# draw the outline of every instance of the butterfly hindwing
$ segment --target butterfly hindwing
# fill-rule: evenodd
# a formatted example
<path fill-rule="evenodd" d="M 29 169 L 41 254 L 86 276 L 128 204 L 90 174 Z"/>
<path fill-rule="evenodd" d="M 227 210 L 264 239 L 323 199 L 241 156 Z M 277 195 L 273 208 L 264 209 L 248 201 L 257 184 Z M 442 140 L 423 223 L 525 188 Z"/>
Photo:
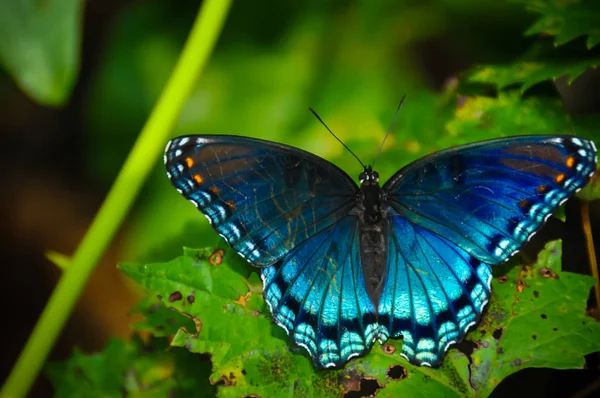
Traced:
<path fill-rule="evenodd" d="M 393 338 L 403 337 L 402 355 L 412 362 L 421 365 L 436 366 L 440 364 L 445 352 L 451 344 L 461 340 L 469 327 L 476 323 L 489 298 L 491 286 L 491 271 L 488 265 L 477 260 L 445 238 L 424 229 L 397 215 L 393 215 L 393 209 L 388 208 L 389 217 L 388 222 L 388 267 L 378 311 L 383 340 L 389 336 Z"/>
<path fill-rule="evenodd" d="M 397 214 L 422 227 L 446 238 L 476 258 L 491 265 L 503 262 L 521 247 L 542 225 L 550 215 L 561 203 L 586 184 L 596 167 L 596 149 L 592 141 L 570 136 L 523 136 L 477 143 L 443 151 L 423 158 L 400 170 L 382 187 L 388 198 L 388 202 Z"/>
<path fill-rule="evenodd" d="M 362 355 L 370 350 L 378 334 L 378 326 L 376 322 L 375 309 L 367 294 L 363 276 L 359 250 L 359 231 L 357 218 L 346 217 L 309 240 L 302 243 L 292 250 L 275 265 L 263 269 L 264 295 L 276 323 L 283 327 L 293 340 L 299 345 L 306 348 L 317 365 L 321 367 L 336 367 L 342 365 L 353 357 Z"/>
<path fill-rule="evenodd" d="M 284 145 L 250 138 L 227 136 L 189 136 L 174 139 L 166 146 L 165 161 L 168 176 L 175 188 L 205 214 L 213 226 L 236 251 L 256 266 L 267 266 L 276 262 L 297 245 L 338 221 L 354 206 L 357 186 L 347 174 L 332 164 L 310 153 Z"/>

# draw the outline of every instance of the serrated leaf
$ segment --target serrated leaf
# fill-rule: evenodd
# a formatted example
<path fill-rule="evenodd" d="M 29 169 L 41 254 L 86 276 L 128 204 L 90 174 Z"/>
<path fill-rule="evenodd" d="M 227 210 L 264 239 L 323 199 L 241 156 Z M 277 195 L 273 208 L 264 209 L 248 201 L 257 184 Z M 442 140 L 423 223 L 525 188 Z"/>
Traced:
<path fill-rule="evenodd" d="M 180 328 L 192 331 L 196 328 L 193 320 L 185 316 L 180 312 L 169 309 L 159 300 L 153 296 L 147 296 L 134 308 L 132 312 L 144 315 L 144 319 L 133 326 L 133 329 L 137 331 L 144 331 L 152 333 L 155 337 L 174 336 Z"/>
<path fill-rule="evenodd" d="M 569 85 L 585 71 L 590 68 L 594 68 L 600 65 L 600 58 L 594 58 L 584 60 L 559 62 L 553 61 L 544 62 L 542 61 L 528 61 L 518 62 L 508 65 L 481 65 L 476 67 L 466 75 L 467 82 L 484 83 L 493 84 L 499 91 L 514 84 L 521 84 L 520 90 L 521 94 L 534 85 L 543 81 L 550 80 L 554 81 L 560 77 L 567 75 Z"/>
<path fill-rule="evenodd" d="M 305 396 L 338 397 L 349 391 L 359 390 L 364 379 L 376 380 L 379 386 L 378 396 L 487 396 L 502 379 L 518 370 L 530 367 L 581 368 L 584 354 L 600 350 L 600 324 L 585 315 L 586 300 L 593 280 L 589 277 L 560 271 L 560 242 L 553 242 L 542 252 L 539 262 L 520 275 L 520 267 L 513 268 L 505 277 L 493 281 L 493 298 L 480 326 L 466 336 L 478 345 L 472 356 L 473 366 L 464 354 L 456 349 L 451 349 L 440 369 L 413 366 L 400 357 L 401 340 L 390 340 L 383 345 L 376 344 L 366 357 L 351 361 L 343 370 L 318 370 L 304 351 L 291 343 L 282 329 L 274 325 L 256 287 L 256 273 L 230 250 L 210 249 L 194 250 L 186 249 L 184 255 L 167 263 L 147 264 L 123 264 L 120 268 L 154 293 L 160 295 L 164 304 L 195 318 L 197 331 L 179 329 L 171 345 L 185 347 L 192 352 L 210 353 L 213 364 L 212 383 L 223 382 L 218 391 L 220 397 L 234 397 L 250 395 L 269 396 Z M 392 369 L 401 375 L 394 379 L 387 373 Z M 496 329 L 503 330 L 503 336 L 497 341 Z M 560 337 L 562 343 L 552 344 L 555 337 Z M 255 308 L 248 308 L 253 299 Z"/>
<path fill-rule="evenodd" d="M 210 365 L 202 356 L 192 355 L 184 350 L 169 350 L 165 339 L 153 339 L 146 345 L 136 338 L 130 342 L 113 339 L 109 341 L 102 352 L 86 355 L 76 350 L 67 361 L 60 363 L 52 363 L 47 366 L 47 372 L 55 390 L 55 397 L 111 397 L 134 396 L 157 397 L 176 396 L 205 397 L 214 395 L 214 387 L 210 386 L 202 374 L 209 375 Z"/>
<path fill-rule="evenodd" d="M 591 48 L 600 43 L 600 9 L 599 2 L 595 0 L 566 1 L 562 0 L 512 0 L 515 2 L 524 4 L 526 8 L 541 15 L 531 27 L 526 31 L 526 35 L 543 34 L 555 36 L 555 45 L 561 45 L 577 37 L 587 35 L 587 47 Z"/>
<path fill-rule="evenodd" d="M 83 4 L 81 0 L 48 0 L 44 1 L 24 0 L 2 0 L 0 4 L 0 62 L 24 92 L 37 101 L 45 105 L 58 106 L 64 104 L 68 99 L 74 85 L 79 66 L 79 52 Z"/>

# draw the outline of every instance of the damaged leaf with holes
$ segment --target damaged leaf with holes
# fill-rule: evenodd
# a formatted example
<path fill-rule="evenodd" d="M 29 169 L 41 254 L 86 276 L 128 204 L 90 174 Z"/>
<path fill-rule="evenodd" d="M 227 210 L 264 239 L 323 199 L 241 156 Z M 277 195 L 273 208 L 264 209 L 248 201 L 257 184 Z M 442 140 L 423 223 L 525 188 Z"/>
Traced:
<path fill-rule="evenodd" d="M 377 343 L 367 356 L 350 361 L 342 370 L 317 370 L 304 350 L 292 344 L 283 330 L 272 323 L 261 294 L 261 284 L 255 269 L 228 249 L 185 249 L 184 255 L 166 263 L 146 264 L 122 264 L 120 268 L 151 291 L 166 307 L 179 312 L 194 323 L 178 329 L 171 345 L 184 347 L 191 352 L 210 354 L 213 365 L 210 382 L 218 385 L 219 397 L 260 396 L 308 396 L 331 397 L 372 395 L 385 396 L 487 396 L 508 375 L 527 367 L 582 368 L 585 354 L 600 350 L 600 325 L 585 314 L 586 302 L 593 280 L 586 276 L 563 272 L 560 266 L 561 242 L 552 242 L 541 253 L 538 262 L 531 266 L 512 265 L 494 279 L 492 300 L 479 325 L 469 333 L 461 348 L 452 347 L 440 369 L 413 366 L 400 357 L 401 340 L 388 340 L 383 346 Z"/>
<path fill-rule="evenodd" d="M 586 314 L 586 305 L 594 279 L 588 276 L 562 271 L 561 266 L 562 245 L 558 240 L 548 244 L 540 254 L 537 262 L 530 266 L 514 266 L 507 273 L 496 278 L 493 285 L 493 297 L 480 325 L 467 336 L 477 346 L 471 356 L 470 383 L 479 396 L 487 396 L 504 379 L 511 374 L 526 368 L 582 369 L 585 364 L 584 355 L 600 350 L 600 324 Z"/>
<path fill-rule="evenodd" d="M 109 341 L 102 352 L 88 355 L 75 351 L 68 361 L 61 363 L 54 363 L 47 366 L 47 373 L 54 387 L 55 397 L 105 397 L 128 396 L 177 396 L 196 397 L 214 394 L 215 388 L 201 375 L 208 375 L 210 364 L 203 356 L 194 355 L 184 350 L 170 350 L 167 342 L 163 339 L 154 338 L 147 343 L 142 342 L 138 337 L 129 342 L 113 339 Z"/>

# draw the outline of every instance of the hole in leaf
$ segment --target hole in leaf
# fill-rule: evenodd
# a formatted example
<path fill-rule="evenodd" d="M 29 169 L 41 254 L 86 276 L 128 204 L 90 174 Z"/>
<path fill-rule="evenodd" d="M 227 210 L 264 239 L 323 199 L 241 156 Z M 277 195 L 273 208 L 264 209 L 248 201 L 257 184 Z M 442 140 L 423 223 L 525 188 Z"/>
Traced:
<path fill-rule="evenodd" d="M 377 380 L 369 379 L 361 379 L 360 390 L 356 391 L 351 391 L 347 392 L 344 396 L 346 398 L 359 398 L 373 396 L 376 394 L 377 390 L 381 388 Z"/>
<path fill-rule="evenodd" d="M 547 319 L 547 315 L 546 314 L 542 314 L 540 315 L 542 319 Z"/>
<path fill-rule="evenodd" d="M 478 347 L 476 343 L 471 340 L 463 340 L 463 341 L 455 345 L 456 348 L 471 360 L 471 356 L 477 347 Z"/>
<path fill-rule="evenodd" d="M 387 376 L 394 380 L 403 379 L 407 377 L 407 373 L 405 368 L 399 365 L 396 365 L 392 366 L 388 369 Z"/>
<path fill-rule="evenodd" d="M 496 328 L 492 334 L 493 336 L 496 340 L 500 340 L 503 334 L 503 328 L 498 328 L 497 329 Z"/>

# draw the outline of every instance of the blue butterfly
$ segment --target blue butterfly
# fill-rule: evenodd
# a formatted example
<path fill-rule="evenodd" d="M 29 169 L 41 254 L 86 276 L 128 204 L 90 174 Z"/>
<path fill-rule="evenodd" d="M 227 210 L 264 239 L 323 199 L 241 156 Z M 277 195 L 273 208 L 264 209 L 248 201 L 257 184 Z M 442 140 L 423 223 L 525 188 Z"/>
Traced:
<path fill-rule="evenodd" d="M 367 165 L 359 176 L 360 186 L 338 166 L 303 150 L 273 142 L 235 136 L 201 135 L 175 138 L 167 144 L 165 159 L 167 174 L 175 188 L 207 217 L 215 230 L 242 256 L 261 269 L 265 296 L 275 323 L 284 328 L 294 342 L 307 350 L 318 367 L 340 367 L 352 358 L 366 354 L 377 339 L 381 344 L 389 338 L 403 337 L 401 355 L 416 365 L 439 366 L 449 346 L 462 340 L 470 327 L 476 324 L 491 294 L 491 266 L 502 263 L 523 246 L 560 205 L 586 184 L 596 169 L 596 149 L 592 141 L 572 136 L 522 136 L 481 142 L 441 151 L 407 165 L 380 187 L 377 172 Z"/>

